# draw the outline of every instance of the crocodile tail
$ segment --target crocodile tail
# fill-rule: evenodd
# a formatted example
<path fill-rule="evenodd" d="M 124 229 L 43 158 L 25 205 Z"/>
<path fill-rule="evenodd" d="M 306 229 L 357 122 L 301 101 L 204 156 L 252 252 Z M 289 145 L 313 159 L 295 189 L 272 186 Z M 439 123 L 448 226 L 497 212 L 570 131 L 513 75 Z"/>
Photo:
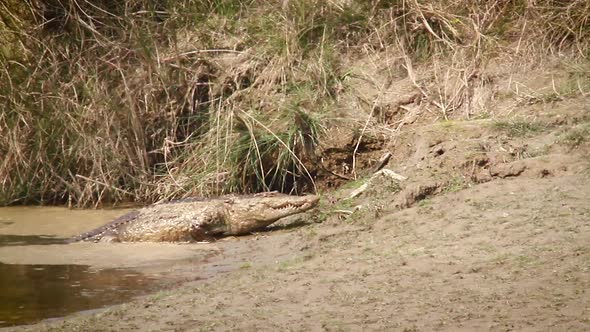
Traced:
<path fill-rule="evenodd" d="M 117 218 L 111 222 L 88 232 L 83 233 L 70 238 L 66 240 L 66 243 L 72 243 L 76 242 L 94 240 L 94 238 L 98 237 L 105 232 L 116 228 L 125 223 L 135 220 L 138 215 L 139 215 L 139 211 L 136 210 L 128 213 L 122 216 Z"/>

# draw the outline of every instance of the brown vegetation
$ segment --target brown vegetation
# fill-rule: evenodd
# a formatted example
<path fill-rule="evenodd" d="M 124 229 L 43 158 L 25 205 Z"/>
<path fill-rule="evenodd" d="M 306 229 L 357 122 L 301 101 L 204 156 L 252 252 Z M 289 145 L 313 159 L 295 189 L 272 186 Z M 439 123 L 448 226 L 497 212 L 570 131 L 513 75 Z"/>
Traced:
<path fill-rule="evenodd" d="M 395 113 L 410 104 L 428 110 L 422 115 L 440 119 L 472 118 L 487 115 L 483 105 L 495 95 L 482 96 L 477 90 L 495 78 L 485 71 L 501 58 L 526 66 L 550 54 L 565 55 L 572 62 L 571 84 L 542 96 L 517 90 L 515 98 L 527 104 L 584 92 L 588 71 L 575 60 L 588 58 L 590 4 L 586 1 L 471 1 L 467 0 L 431 1 L 320 1 L 180 0 L 161 2 L 142 0 L 125 1 L 37 0 L 15 1 L 5 0 L 0 3 L 0 105 L 0 204 L 39 202 L 67 202 L 75 207 L 130 200 L 147 202 L 174 197 L 277 189 L 288 193 L 315 190 L 315 181 L 328 181 L 335 174 L 354 179 L 364 164 L 358 155 L 380 121 L 397 124 L 398 129 L 408 121 Z M 322 164 L 326 128 L 336 128 L 353 136 L 346 149 L 347 172 Z M 405 102 L 390 103 L 382 92 L 397 79 L 408 79 L 416 92 Z M 358 75 L 355 68 L 359 61 L 379 61 L 386 81 Z M 358 84 L 360 80 L 371 87 L 371 93 Z"/>

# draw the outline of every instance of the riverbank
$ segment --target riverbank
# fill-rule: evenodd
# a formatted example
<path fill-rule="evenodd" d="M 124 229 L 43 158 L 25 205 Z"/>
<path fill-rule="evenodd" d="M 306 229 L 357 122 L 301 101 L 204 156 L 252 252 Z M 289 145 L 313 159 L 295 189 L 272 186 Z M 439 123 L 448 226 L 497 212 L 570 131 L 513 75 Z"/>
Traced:
<path fill-rule="evenodd" d="M 155 9 L 151 1 L 137 0 L 120 7 L 110 2 L 49 2 L 56 6 L 20 8 L 7 18 L 0 9 L 0 40 L 12 41 L 0 49 L 0 99 L 9 111 L 0 113 L 0 204 L 44 203 L 97 207 L 119 202 L 153 202 L 185 197 L 277 190 L 292 193 L 319 193 L 322 199 L 321 207 L 262 233 L 205 244 L 75 244 L 64 247 L 1 248 L 0 253 L 14 255 L 29 264 L 42 256 L 55 263 L 91 261 L 143 269 L 170 269 L 185 280 L 174 279 L 166 290 L 102 310 L 9 329 L 18 331 L 369 330 L 427 331 L 590 330 L 590 209 L 590 115 L 589 8 L 586 1 L 491 1 L 475 5 L 473 1 L 168 1 Z"/>
<path fill-rule="evenodd" d="M 583 331 L 589 329 L 590 217 L 587 201 L 590 196 L 590 146 L 587 137 L 577 135 L 586 130 L 590 112 L 586 97 L 552 102 L 537 110 L 534 129 L 510 118 L 496 122 L 477 120 L 423 125 L 398 140 L 408 150 L 393 150 L 404 154 L 401 162 L 391 162 L 387 167 L 408 178 L 400 181 L 385 177 L 375 181 L 363 180 L 323 196 L 323 207 L 302 217 L 296 228 L 277 225 L 274 230 L 247 237 L 231 238 L 209 245 L 218 246 L 220 252 L 207 260 L 208 266 L 222 266 L 229 262 L 233 269 L 205 277 L 199 269 L 203 262 L 183 263 L 195 280 L 183 282 L 167 290 L 92 314 L 73 315 L 61 320 L 11 329 L 21 331 L 91 331 L 294 330 L 346 330 L 453 331 L 558 330 Z M 347 198 L 364 182 L 370 183 L 364 192 L 352 199 Z M 201 244 L 179 246 L 195 248 Z"/>

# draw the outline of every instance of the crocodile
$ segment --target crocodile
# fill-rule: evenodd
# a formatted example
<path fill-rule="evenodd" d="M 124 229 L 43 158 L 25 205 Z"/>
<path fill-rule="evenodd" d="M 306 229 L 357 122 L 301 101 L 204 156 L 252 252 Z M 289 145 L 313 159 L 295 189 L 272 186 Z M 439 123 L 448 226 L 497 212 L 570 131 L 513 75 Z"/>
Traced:
<path fill-rule="evenodd" d="M 210 241 L 220 236 L 244 235 L 263 228 L 273 223 L 281 218 L 307 211 L 318 205 L 319 199 L 317 195 L 295 196 L 271 192 L 246 196 L 227 196 L 210 199 L 204 199 L 194 198 L 153 205 L 128 213 L 103 226 L 72 238 L 69 242 L 87 241 L 100 242 L 181 242 Z"/>

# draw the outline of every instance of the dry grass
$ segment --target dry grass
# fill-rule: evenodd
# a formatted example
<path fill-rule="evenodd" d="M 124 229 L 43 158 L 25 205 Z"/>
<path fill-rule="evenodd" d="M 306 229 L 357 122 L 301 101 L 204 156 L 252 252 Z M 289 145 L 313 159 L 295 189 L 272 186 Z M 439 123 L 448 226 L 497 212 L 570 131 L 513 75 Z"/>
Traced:
<path fill-rule="evenodd" d="M 175 197 L 266 190 L 297 192 L 314 190 L 314 178 L 318 172 L 316 148 L 321 142 L 326 119 L 346 92 L 346 60 L 382 51 L 400 55 L 405 70 L 421 93 L 429 111 L 443 118 L 473 115 L 473 91 L 489 80 L 480 70 L 500 52 L 524 59 L 531 54 L 569 51 L 582 58 L 587 58 L 590 8 L 587 1 L 485 1 L 481 4 L 463 0 L 435 2 L 399 1 L 317 1 L 179 0 L 162 3 L 144 0 L 122 1 L 53 0 L 41 2 L 31 0 L 0 3 L 0 64 L 0 98 L 3 108 L 0 118 L 0 204 L 36 202 L 66 202 L 77 207 L 132 200 L 148 202 Z M 416 66 L 430 66 L 430 75 L 415 75 Z"/>

